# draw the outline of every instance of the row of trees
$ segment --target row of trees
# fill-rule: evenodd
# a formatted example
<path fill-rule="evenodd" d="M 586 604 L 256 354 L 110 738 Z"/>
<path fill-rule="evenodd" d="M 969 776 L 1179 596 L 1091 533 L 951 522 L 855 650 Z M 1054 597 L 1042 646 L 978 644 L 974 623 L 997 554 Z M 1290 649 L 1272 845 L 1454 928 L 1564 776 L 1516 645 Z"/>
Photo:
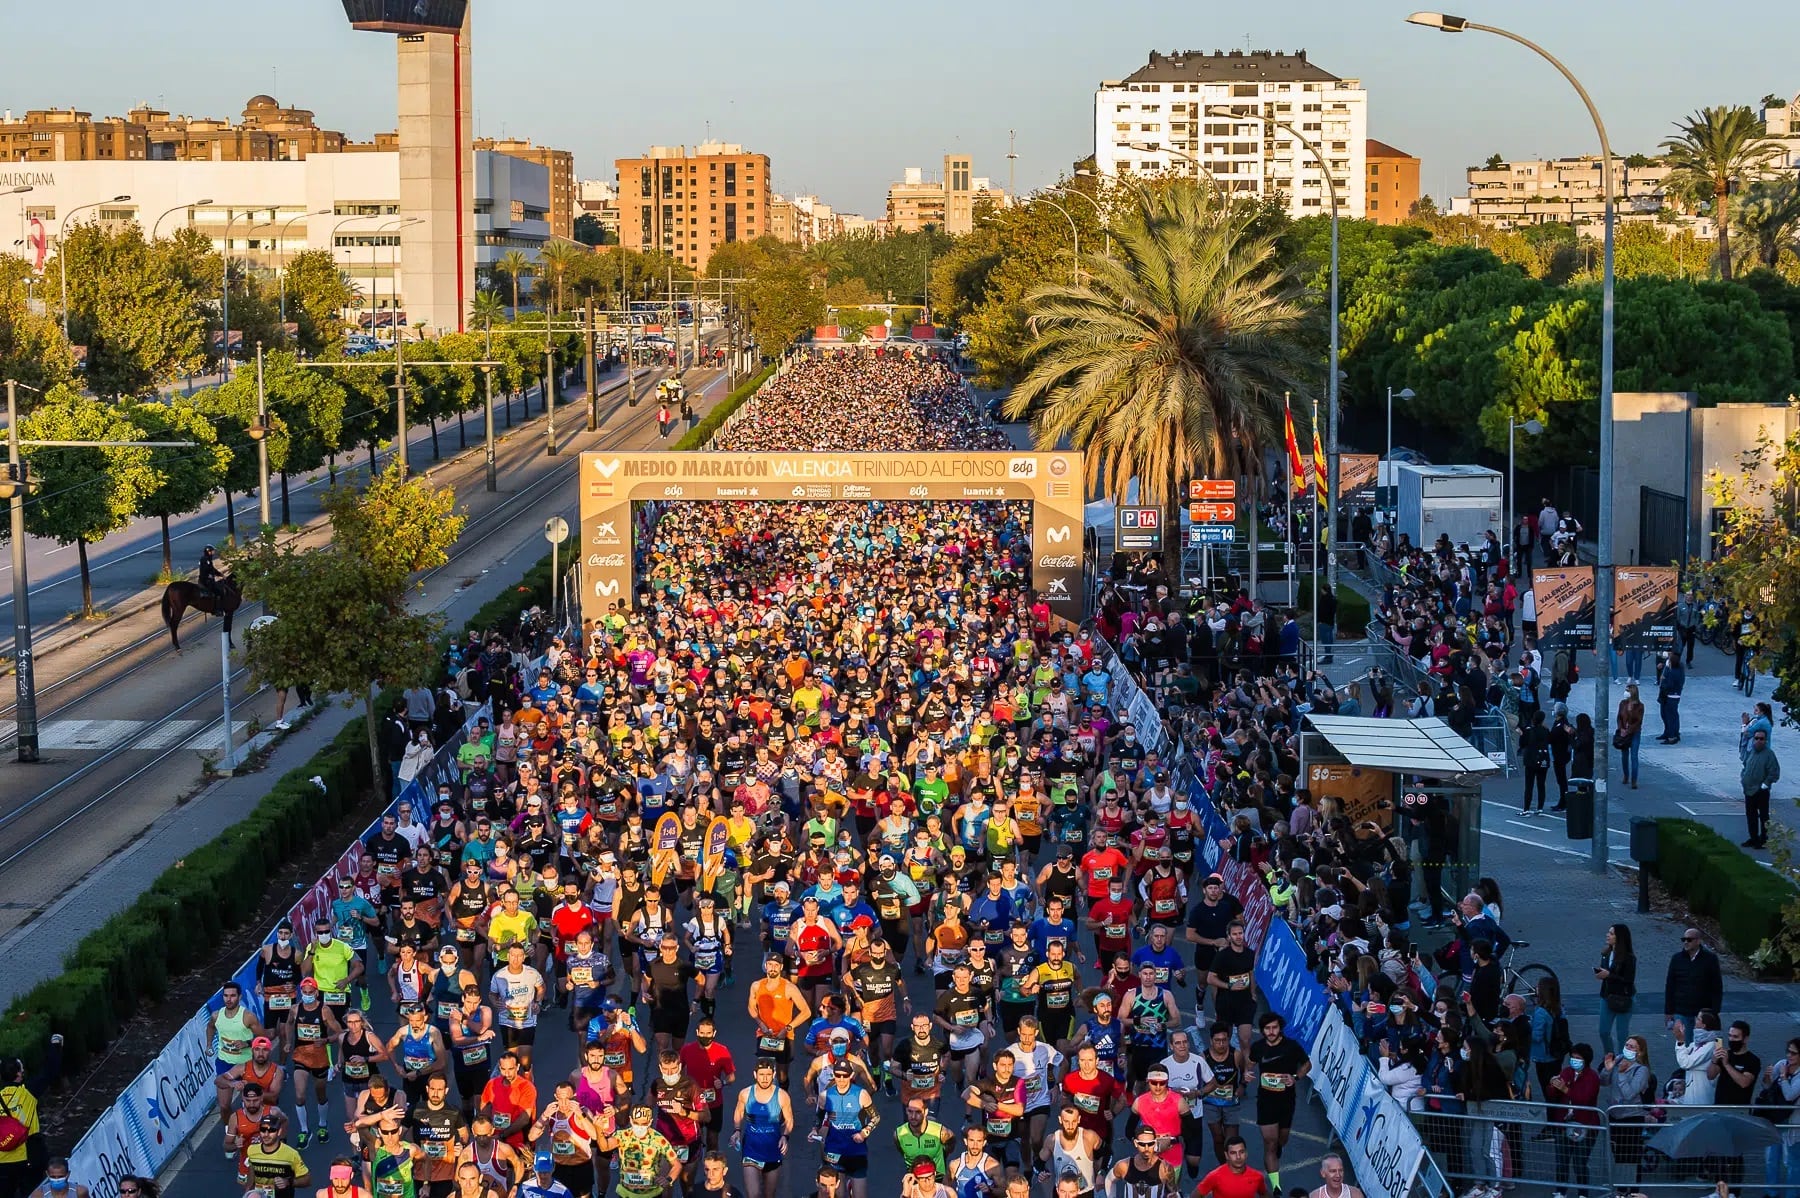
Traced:
<path fill-rule="evenodd" d="M 142 517 L 161 520 L 164 575 L 173 573 L 169 521 L 225 496 L 231 536 L 238 534 L 229 503 L 259 486 L 258 450 L 251 433 L 258 411 L 256 370 L 245 367 L 226 384 L 169 399 L 113 401 L 86 394 L 67 382 L 53 384 L 27 408 L 21 422 L 21 437 L 32 440 L 183 441 L 191 445 L 165 448 L 126 446 L 74 449 L 29 447 L 24 452 L 36 485 L 25 512 L 28 531 L 78 548 L 85 614 L 93 613 L 87 547 Z M 364 450 L 373 471 L 376 451 L 397 436 L 394 353 L 360 357 L 353 369 L 324 369 L 289 352 L 274 352 L 264 360 L 264 392 L 270 416 L 267 450 L 272 480 L 280 489 L 280 524 L 290 521 L 289 478 L 337 463 Z M 450 365 L 406 365 L 408 420 L 430 425 L 436 457 L 439 424 L 485 403 L 486 379 L 476 362 L 491 360 L 494 394 L 510 427 L 516 395 L 530 413 L 527 391 L 541 381 L 547 368 L 543 318 L 530 318 L 484 331 L 404 344 L 407 360 Z M 559 370 L 578 364 L 582 343 L 574 334 L 553 331 L 547 336 Z M 458 419 L 459 448 L 467 445 L 467 425 Z"/>

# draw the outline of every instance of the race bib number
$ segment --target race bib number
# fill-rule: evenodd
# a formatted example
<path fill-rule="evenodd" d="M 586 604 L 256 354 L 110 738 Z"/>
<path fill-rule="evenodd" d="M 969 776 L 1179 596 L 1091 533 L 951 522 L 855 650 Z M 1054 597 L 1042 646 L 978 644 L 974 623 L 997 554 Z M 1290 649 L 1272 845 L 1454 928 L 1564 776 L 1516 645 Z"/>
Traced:
<path fill-rule="evenodd" d="M 758 1038 L 759 1051 L 772 1053 L 781 1051 L 786 1045 L 785 1037 L 773 1035 L 763 1035 Z"/>
<path fill-rule="evenodd" d="M 290 993 L 275 992 L 267 995 L 266 1000 L 267 1007 L 272 1010 L 290 1010 L 294 1005 L 294 996 Z"/>
<path fill-rule="evenodd" d="M 1082 1112 L 1086 1114 L 1097 1114 L 1100 1109 L 1099 1099 L 1093 1094 L 1077 1093 L 1072 1096 L 1074 1105 Z"/>

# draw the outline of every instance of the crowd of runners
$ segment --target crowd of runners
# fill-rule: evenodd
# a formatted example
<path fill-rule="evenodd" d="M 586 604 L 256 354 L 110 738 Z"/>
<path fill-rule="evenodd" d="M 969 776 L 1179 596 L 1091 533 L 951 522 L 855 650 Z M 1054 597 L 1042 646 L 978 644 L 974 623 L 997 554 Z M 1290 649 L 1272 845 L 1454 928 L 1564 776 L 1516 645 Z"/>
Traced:
<path fill-rule="evenodd" d="M 245 1188 L 346 1198 L 611 1196 L 1137 1198 L 1281 1195 L 1280 1167 L 1310 1062 L 1260 1002 L 1239 905 L 1201 865 L 1203 826 L 1154 731 L 1133 726 L 1092 632 L 1056 629 L 1030 587 L 1028 509 L 1002 502 L 675 505 L 644 546 L 649 601 L 551 645 L 542 672 L 515 685 L 471 679 L 498 702 L 457 751 L 458 768 L 421 811 L 388 818 L 365 845 L 361 869 L 314 927 L 283 929 L 259 966 L 260 1019 L 233 988 L 213 1018 L 225 1143 Z M 1408 889 L 1360 829 L 1294 799 L 1292 675 L 1225 677 L 1197 761 L 1219 804 L 1241 814 L 1234 852 L 1269 866 L 1294 910 L 1336 912 L 1333 944 L 1369 943 L 1375 919 L 1405 917 Z M 745 447 L 986 448 L 991 440 L 955 376 L 927 360 L 832 359 L 796 366 L 736 443 Z M 1323 1198 L 1360 1198 L 1335 1157 L 1325 1159 Z M 1280 864 L 1306 854 L 1319 881 L 1284 880 Z M 579 1043 L 573 1071 L 544 1063 L 570 1037 Z M 334 1158 L 315 1178 L 304 1153 L 323 1141 Z M 1154 589 L 1129 614 L 1135 624 L 1160 611 Z M 1262 808 L 1296 813 L 1265 832 Z"/>
<path fill-rule="evenodd" d="M 961 376 L 940 358 L 928 354 L 883 350 L 872 353 L 843 352 L 791 359 L 785 374 L 764 387 L 745 416 L 717 436 L 715 448 L 722 451 L 890 452 L 908 450 L 1004 450 L 1010 446 L 1004 433 L 988 422 Z"/>

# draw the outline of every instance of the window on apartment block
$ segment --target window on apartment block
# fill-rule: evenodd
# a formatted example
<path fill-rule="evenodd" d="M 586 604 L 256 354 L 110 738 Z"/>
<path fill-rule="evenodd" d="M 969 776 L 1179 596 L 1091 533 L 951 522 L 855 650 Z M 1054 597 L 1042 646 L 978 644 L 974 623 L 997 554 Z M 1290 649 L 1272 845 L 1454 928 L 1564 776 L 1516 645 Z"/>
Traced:
<path fill-rule="evenodd" d="M 724 188 L 726 197 L 731 197 L 737 195 L 737 164 L 725 164 Z"/>

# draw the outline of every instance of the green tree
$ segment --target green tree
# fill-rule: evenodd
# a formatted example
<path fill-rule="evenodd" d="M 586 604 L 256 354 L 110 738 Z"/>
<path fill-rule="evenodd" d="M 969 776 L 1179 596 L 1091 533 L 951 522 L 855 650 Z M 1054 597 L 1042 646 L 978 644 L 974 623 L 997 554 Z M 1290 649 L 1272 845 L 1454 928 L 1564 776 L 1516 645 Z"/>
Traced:
<path fill-rule="evenodd" d="M 614 243 L 617 239 L 605 230 L 598 216 L 591 213 L 584 213 L 575 218 L 573 229 L 574 240 L 591 247 Z"/>
<path fill-rule="evenodd" d="M 343 341 L 345 329 L 342 313 L 353 304 L 354 295 L 348 279 L 329 250 L 308 250 L 295 255 L 287 265 L 285 273 L 288 318 L 298 324 L 298 345 L 309 355 L 316 356 Z"/>
<path fill-rule="evenodd" d="M 1784 176 L 1777 179 L 1761 180 L 1747 188 L 1733 211 L 1733 220 L 1741 239 L 1738 251 L 1740 269 L 1751 269 L 1760 266 L 1773 271 L 1779 265 L 1783 251 L 1794 249 L 1800 234 L 1800 183 L 1794 176 Z"/>
<path fill-rule="evenodd" d="M 552 239 L 540 250 L 540 265 L 545 272 L 545 281 L 550 285 L 552 301 L 547 310 L 554 314 L 563 311 L 563 290 L 566 277 L 579 259 L 592 256 L 591 252 L 583 249 L 573 242 Z"/>
<path fill-rule="evenodd" d="M 37 484 L 24 509 L 29 533 L 77 546 L 82 589 L 82 618 L 94 617 L 87 546 L 126 526 L 136 513 L 141 495 L 154 484 L 150 449 L 124 445 L 73 448 L 36 446 L 23 450 Z M 28 416 L 21 417 L 20 430 L 23 439 L 41 441 L 129 442 L 147 439 L 121 408 L 80 393 L 66 384 L 53 388 Z"/>
<path fill-rule="evenodd" d="M 495 324 L 502 323 L 506 320 L 506 305 L 498 293 L 488 288 L 477 292 L 476 296 L 470 301 L 470 326 L 478 328 L 489 328 Z"/>
<path fill-rule="evenodd" d="M 516 318 L 520 304 L 522 281 L 525 277 L 533 272 L 533 265 L 529 257 L 518 249 L 509 250 L 496 261 L 493 268 L 494 273 L 505 277 L 511 286 L 512 312 Z"/>
<path fill-rule="evenodd" d="M 281 524 L 290 524 L 289 475 L 306 472 L 325 464 L 334 455 L 357 443 L 347 435 L 349 386 L 357 382 L 374 382 L 362 376 L 380 376 L 379 370 L 325 370 L 300 366 L 294 354 L 282 352 L 264 355 L 264 393 L 269 413 L 282 424 L 287 441 L 278 461 L 272 453 L 270 469 L 279 473 L 281 493 Z M 256 411 L 256 375 L 253 368 L 239 371 L 221 389 L 220 405 L 252 417 Z"/>
<path fill-rule="evenodd" d="M 380 773 L 374 683 L 409 684 L 426 679 L 434 666 L 444 619 L 436 612 L 413 612 L 406 602 L 416 573 L 442 567 L 466 520 L 455 508 L 454 493 L 418 477 L 402 479 L 394 466 L 374 478 L 363 493 L 334 487 L 324 504 L 333 531 L 329 545 L 305 551 L 266 534 L 231 557 L 247 599 L 261 602 L 276 619 L 247 638 L 245 656 L 254 677 L 263 682 L 309 681 L 322 690 L 362 696 L 371 762 Z"/>
<path fill-rule="evenodd" d="M 822 321 L 826 310 L 823 292 L 823 270 L 814 264 L 796 261 L 773 266 L 754 277 L 743 288 L 742 295 L 747 311 L 747 322 L 753 337 L 766 353 L 776 354 Z"/>
<path fill-rule="evenodd" d="M 189 405 L 152 402 L 130 405 L 125 415 L 142 433 L 145 441 L 190 442 L 187 446 L 161 446 L 149 449 L 149 480 L 137 497 L 135 514 L 160 520 L 163 575 L 173 577 L 169 519 L 199 510 L 221 490 L 234 454 L 218 442 L 216 430 L 201 410 Z"/>
<path fill-rule="evenodd" d="M 1733 276 L 1730 246 L 1732 187 L 1761 177 L 1768 169 L 1772 158 L 1781 152 L 1780 143 L 1768 137 L 1761 122 L 1747 105 L 1705 107 L 1677 125 L 1678 135 L 1662 141 L 1670 171 L 1666 184 L 1669 190 L 1709 205 L 1716 226 L 1718 271 L 1727 281 Z"/>
<path fill-rule="evenodd" d="M 29 410 L 41 393 L 74 377 L 75 359 L 55 317 L 47 310 L 42 315 L 33 312 L 29 304 L 32 274 L 29 262 L 14 255 L 0 254 L 0 379 L 13 378 L 26 386 L 19 393 L 20 410 Z"/>
<path fill-rule="evenodd" d="M 1247 233 L 1245 216 L 1217 204 L 1208 190 L 1184 184 L 1142 193 L 1138 208 L 1113 222 L 1113 256 L 1085 255 L 1081 283 L 1047 283 L 1032 292 L 1026 305 L 1033 336 L 1026 349 L 1027 371 L 1005 405 L 1013 420 L 1033 412 L 1032 437 L 1041 449 L 1067 444 L 1086 453 L 1089 486 L 1123 498 L 1130 479 L 1137 478 L 1143 498 L 1169 508 L 1167 528 L 1178 529 L 1186 478 L 1201 475 L 1259 476 L 1264 447 L 1280 443 L 1281 394 L 1295 391 L 1303 413 L 1318 366 L 1300 348 L 1312 317 L 1297 280 L 1274 268 L 1274 239 Z"/>
<path fill-rule="evenodd" d="M 237 534 L 233 504 L 234 496 L 249 494 L 261 485 L 260 466 L 257 444 L 249 432 L 258 413 L 252 373 L 247 385 L 242 373 L 225 386 L 202 389 L 187 399 L 175 401 L 192 409 L 211 425 L 221 447 L 229 451 L 229 463 L 220 483 L 227 511 L 228 535 L 235 541 Z M 285 471 L 288 459 L 290 434 L 287 424 L 278 413 L 271 411 L 269 432 L 266 437 L 269 468 L 272 473 Z"/>
<path fill-rule="evenodd" d="M 183 267 L 184 243 L 169 241 L 147 244 L 135 223 L 113 231 L 98 223 L 83 222 L 71 227 L 58 253 L 66 256 L 69 282 L 71 340 L 87 347 L 85 373 L 89 386 L 99 395 L 118 397 L 139 395 L 205 360 L 206 330 L 199 292 Z"/>

